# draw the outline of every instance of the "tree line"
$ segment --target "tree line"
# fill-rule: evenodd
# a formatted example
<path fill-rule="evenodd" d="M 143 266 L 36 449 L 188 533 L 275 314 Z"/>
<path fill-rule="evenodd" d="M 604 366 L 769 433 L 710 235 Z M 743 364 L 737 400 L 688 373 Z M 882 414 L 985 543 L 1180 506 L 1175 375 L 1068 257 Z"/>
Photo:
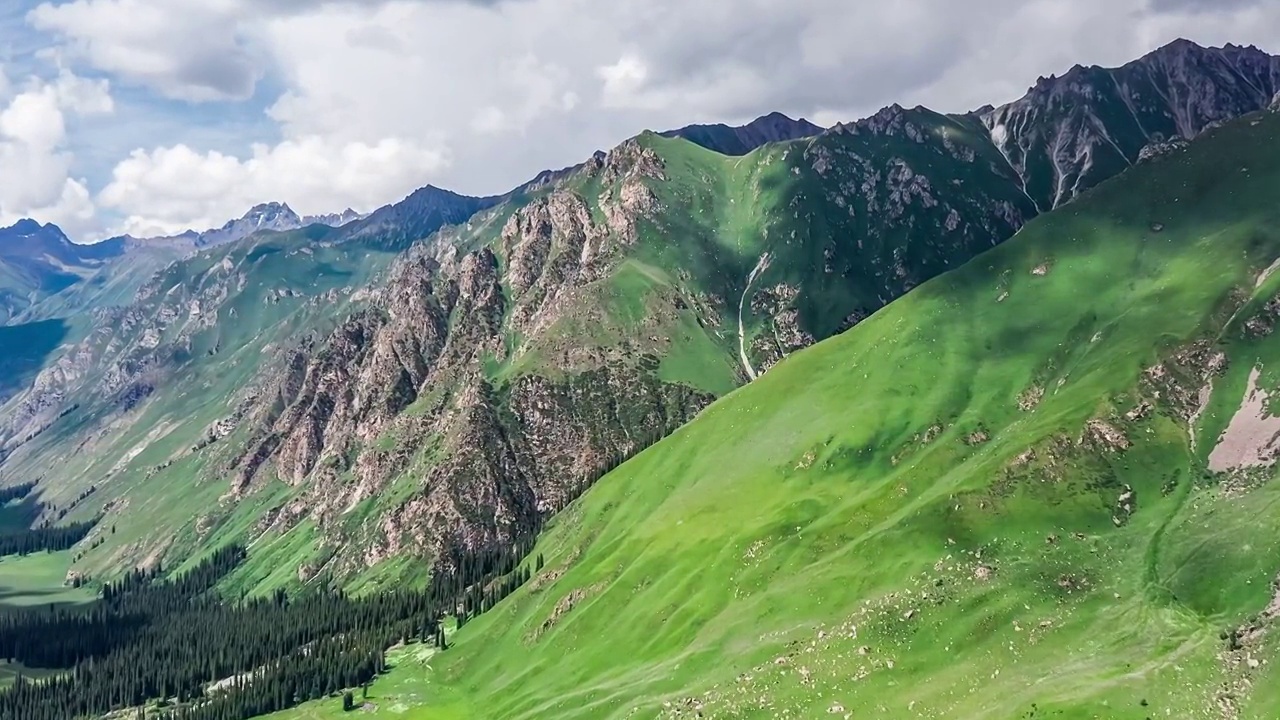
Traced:
<path fill-rule="evenodd" d="M 226 546 L 186 572 L 164 581 L 162 569 L 138 570 L 103 586 L 100 600 L 87 608 L 59 607 L 0 615 L 0 657 L 33 668 L 67 668 L 66 674 L 42 680 L 20 679 L 0 693 L 0 720 L 65 720 L 132 708 L 158 720 L 243 720 L 370 683 L 385 667 L 385 649 L 399 642 L 433 642 L 443 650 L 446 644 L 441 620 L 447 613 L 464 620 L 486 610 L 528 578 L 530 571 L 519 564 L 531 547 L 531 540 L 504 552 L 455 555 L 456 571 L 435 576 L 425 591 L 393 590 L 355 599 L 338 590 L 312 590 L 292 596 L 282 590 L 265 597 L 226 599 L 216 593 L 217 584 L 246 558 L 243 547 Z M 162 701 L 147 713 L 147 702 Z"/>
<path fill-rule="evenodd" d="M 97 519 L 60 526 L 53 526 L 46 524 L 34 529 L 5 531 L 0 532 L 0 556 L 11 555 L 26 555 L 43 551 L 57 551 L 69 549 L 86 537 L 97 523 Z"/>
<path fill-rule="evenodd" d="M 47 520 L 35 528 L 12 529 L 0 531 L 0 556 L 13 555 L 25 555 L 42 551 L 57 551 L 69 549 L 87 536 L 97 523 L 99 518 L 93 520 L 58 526 L 54 526 Z M 36 482 L 29 482 L 0 489 L 0 507 L 18 500 L 27 500 L 35 487 Z M 43 513 L 46 507 L 42 502 L 35 500 L 29 517 L 34 518 Z M 91 491 L 85 491 L 80 498 L 86 497 Z M 61 513 L 59 519 L 63 518 L 66 513 Z"/>
<path fill-rule="evenodd" d="M 472 551 L 457 549 L 438 561 L 426 591 L 390 591 L 355 599 L 337 590 L 315 590 L 291 597 L 282 590 L 264 598 L 223 599 L 214 590 L 219 581 L 246 559 L 243 547 L 226 546 L 189 571 L 163 581 L 161 568 L 135 571 L 102 587 L 102 599 L 87 609 L 57 608 L 0 616 L 0 657 L 35 668 L 68 669 L 66 674 L 43 680 L 18 679 L 0 694 L 0 720 L 64 720 L 137 707 L 137 716 L 166 720 L 245 720 L 367 684 L 385 669 L 385 649 L 398 642 L 429 641 L 446 648 L 442 617 L 454 615 L 459 626 L 492 608 L 530 579 L 532 571 L 524 564 L 543 525 L 540 517 L 532 531 L 508 549 Z M 597 470 L 574 483 L 565 501 L 570 503 L 616 466 L 669 434 L 671 428 L 659 428 L 642 438 L 634 452 L 613 454 Z M 97 521 L 54 528 L 37 528 L 22 535 L 58 530 L 21 547 L 70 547 L 90 531 Z M 352 694 L 343 695 L 344 708 L 352 708 Z M 148 712 L 148 701 L 160 701 Z"/>
<path fill-rule="evenodd" d="M 14 500 L 19 500 L 28 496 L 35 487 L 36 483 L 33 481 L 27 483 L 0 488 L 0 505 L 6 504 Z"/>

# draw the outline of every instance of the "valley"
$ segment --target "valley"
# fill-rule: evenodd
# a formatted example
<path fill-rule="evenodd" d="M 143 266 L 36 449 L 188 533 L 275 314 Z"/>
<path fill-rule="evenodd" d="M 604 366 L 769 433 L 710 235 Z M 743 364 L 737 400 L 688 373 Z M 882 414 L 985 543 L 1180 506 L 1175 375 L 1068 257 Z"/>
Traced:
<path fill-rule="evenodd" d="M 1280 523 L 1274 476 L 1280 309 L 1280 212 L 1269 198 L 1280 181 L 1280 60 L 1251 47 L 1205 48 L 1180 40 L 1118 69 L 1080 67 L 1039 81 L 1022 100 L 958 115 L 892 105 L 865 119 L 824 129 L 774 114 L 743 127 L 699 126 L 640 136 L 497 197 L 467 197 L 427 186 L 392 206 L 310 220 L 279 204 L 257 206 L 245 218 L 277 227 L 175 248 L 119 250 L 134 266 L 95 259 L 59 288 L 24 277 L 0 334 L 0 486 L 36 488 L 12 530 L 27 539 L 46 525 L 88 533 L 73 546 L 0 558 L 4 614 L 61 602 L 57 638 L 83 620 L 113 627 L 128 607 L 146 608 L 147 643 L 103 634 L 101 663 L 182 654 L 170 685 L 96 677 L 93 694 L 29 688 L 46 718 L 67 707 L 171 718 L 253 717 L 269 706 L 276 720 L 345 717 L 343 690 L 368 718 L 1267 718 L 1279 707 Z M 201 635 L 190 646 L 218 648 L 217 658 L 189 659 L 172 618 L 271 617 L 269 601 L 334 603 L 324 625 L 283 610 L 270 655 Z M 183 694 L 256 671 L 273 678 L 201 704 Z M 180 616 L 174 598 L 209 604 L 207 616 Z M 324 683 L 290 675 L 289 661 L 326 674 Z M 102 588 L 138 577 L 112 601 Z"/>

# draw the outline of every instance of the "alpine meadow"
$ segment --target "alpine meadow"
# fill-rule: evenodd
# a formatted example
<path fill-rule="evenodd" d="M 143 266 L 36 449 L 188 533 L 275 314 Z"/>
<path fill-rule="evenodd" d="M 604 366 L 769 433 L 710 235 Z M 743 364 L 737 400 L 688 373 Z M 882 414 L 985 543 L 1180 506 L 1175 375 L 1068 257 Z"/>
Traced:
<path fill-rule="evenodd" d="M 828 127 L 772 111 L 745 125 L 703 124 L 640 133 L 563 169 L 546 170 L 500 195 L 468 196 L 426 184 L 389 206 L 309 214 L 263 196 L 242 216 L 210 229 L 76 242 L 55 223 L 24 217 L 0 231 L 0 720 L 154 720 L 863 718 L 1264 720 L 1280 716 L 1280 409 L 1280 88 L 1280 59 L 1256 47 L 1173 41 L 1119 67 L 1079 66 L 1040 79 L 1019 99 L 958 114 L 898 105 Z M 0 145 L 24 131 L 0 112 Z M 31 11 L 31 23 L 88 0 Z M 188 175 L 180 191 L 194 197 L 205 177 Z M 520 13 L 519 2 L 466 12 Z M 376 164 L 332 180 L 344 189 Z M 47 97 L 74 97 L 64 76 Z M 115 92 L 130 102 L 146 78 Z M 213 102 L 170 93 L 163 103 Z"/>

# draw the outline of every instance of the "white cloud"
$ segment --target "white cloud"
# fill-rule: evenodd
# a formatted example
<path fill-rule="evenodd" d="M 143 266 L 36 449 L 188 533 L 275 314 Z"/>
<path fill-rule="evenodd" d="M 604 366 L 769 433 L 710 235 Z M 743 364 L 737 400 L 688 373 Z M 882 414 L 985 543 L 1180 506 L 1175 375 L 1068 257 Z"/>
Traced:
<path fill-rule="evenodd" d="M 242 3 L 231 0 L 79 0 L 63 4 L 43 3 L 30 12 L 27 19 L 37 29 L 63 37 L 69 54 L 128 82 L 151 86 L 167 97 L 195 101 L 248 98 L 263 73 L 262 60 L 254 45 L 238 29 L 238 14 L 245 9 Z"/>
<path fill-rule="evenodd" d="M 596 72 L 603 82 L 602 93 L 603 104 L 607 107 L 632 107 L 637 103 L 637 96 L 645 87 L 645 83 L 648 78 L 648 69 L 643 60 L 633 54 L 624 54 L 615 63 L 599 67 Z"/>
<path fill-rule="evenodd" d="M 442 152 L 399 139 L 386 138 L 372 145 L 359 142 L 334 143 L 315 135 L 271 145 L 254 145 L 251 155 L 243 159 L 215 152 L 198 152 L 184 145 L 136 151 L 115 167 L 111 182 L 99 193 L 98 203 L 125 216 L 115 231 L 144 237 L 219 226 L 228 218 L 237 217 L 252 205 L 265 200 L 285 200 L 302 214 L 315 214 L 350 205 L 370 209 L 407 194 L 422 184 L 420 179 L 439 171 L 447 162 Z"/>
<path fill-rule="evenodd" d="M 56 89 L 51 85 L 18 94 L 0 114 L 0 134 L 14 143 L 22 145 L 38 153 L 46 154 L 55 149 L 65 138 L 64 120 Z"/>
<path fill-rule="evenodd" d="M 32 78 L 24 90 L 11 98 L 0 113 L 0 223 L 9 224 L 21 218 L 34 216 L 57 223 L 70 232 L 85 231 L 93 225 L 95 210 L 84 180 L 71 177 L 72 156 L 67 150 L 66 113 L 82 115 L 110 113 L 113 106 L 106 81 L 93 81 L 80 78 L 64 69 L 51 84 Z"/>
<path fill-rule="evenodd" d="M 134 231 L 217 225 L 263 199 L 286 200 L 301 211 L 374 208 L 428 182 L 470 193 L 499 193 L 542 169 L 570 165 L 645 128 L 664 129 L 694 122 L 740 122 L 775 109 L 828 124 L 865 115 L 893 101 L 957 112 L 1016 98 L 1041 74 L 1062 73 L 1075 63 L 1120 64 L 1181 35 L 1205 43 L 1255 43 L 1280 52 L 1280 1 L 1269 0 L 990 0 L 979 3 L 920 0 L 873 4 L 834 0 L 517 0 L 502 2 L 398 0 L 50 0 L 29 13 L 31 25 L 54 35 L 63 59 L 164 97 L 197 102 L 232 102 L 252 95 L 265 77 L 280 91 L 266 112 L 277 132 L 239 156 L 211 152 L 207 144 L 179 136 L 155 138 L 115 166 L 96 199 Z M 59 107 L 92 107 L 91 93 L 73 101 L 65 91 Z"/>

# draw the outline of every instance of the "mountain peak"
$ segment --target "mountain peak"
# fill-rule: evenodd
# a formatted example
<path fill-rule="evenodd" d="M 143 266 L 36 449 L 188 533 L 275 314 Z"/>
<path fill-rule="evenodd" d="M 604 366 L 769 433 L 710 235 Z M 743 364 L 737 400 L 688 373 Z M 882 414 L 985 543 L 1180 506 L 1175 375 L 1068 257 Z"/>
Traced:
<path fill-rule="evenodd" d="M 1176 138 L 1190 140 L 1208 127 L 1267 107 L 1280 89 L 1280 59 L 1255 48 L 1203 46 L 1181 37 L 1119 68 L 1076 65 L 1062 75 L 1042 76 L 1024 97 L 995 108 L 983 108 L 975 113 L 986 126 L 1012 168 L 1023 179 L 1028 194 L 1040 210 L 1059 207 L 1110 175 L 1100 168 L 1128 166 L 1142 158 L 1145 148 Z M 1037 179 L 1030 167 L 1051 167 L 1053 175 L 1047 182 Z"/>
<path fill-rule="evenodd" d="M 665 138 L 679 137 L 711 150 L 727 155 L 744 155 L 767 143 L 792 140 L 820 134 L 824 129 L 804 119 L 796 120 L 780 112 L 774 111 L 759 117 L 745 125 L 732 127 L 724 124 L 692 125 L 660 133 Z"/>
<path fill-rule="evenodd" d="M 31 218 L 23 218 L 6 228 L 0 228 L 0 232 L 16 234 L 17 235 L 29 235 L 40 231 L 46 227 L 46 226 Z"/>
<path fill-rule="evenodd" d="M 254 206 L 240 219 L 245 220 L 256 220 L 260 226 L 274 228 L 285 225 L 296 225 L 301 222 L 301 218 L 285 203 L 274 202 L 261 203 Z"/>
<path fill-rule="evenodd" d="M 291 208 L 285 203 L 274 201 L 255 204 L 246 214 L 249 215 L 268 212 L 292 212 Z"/>

